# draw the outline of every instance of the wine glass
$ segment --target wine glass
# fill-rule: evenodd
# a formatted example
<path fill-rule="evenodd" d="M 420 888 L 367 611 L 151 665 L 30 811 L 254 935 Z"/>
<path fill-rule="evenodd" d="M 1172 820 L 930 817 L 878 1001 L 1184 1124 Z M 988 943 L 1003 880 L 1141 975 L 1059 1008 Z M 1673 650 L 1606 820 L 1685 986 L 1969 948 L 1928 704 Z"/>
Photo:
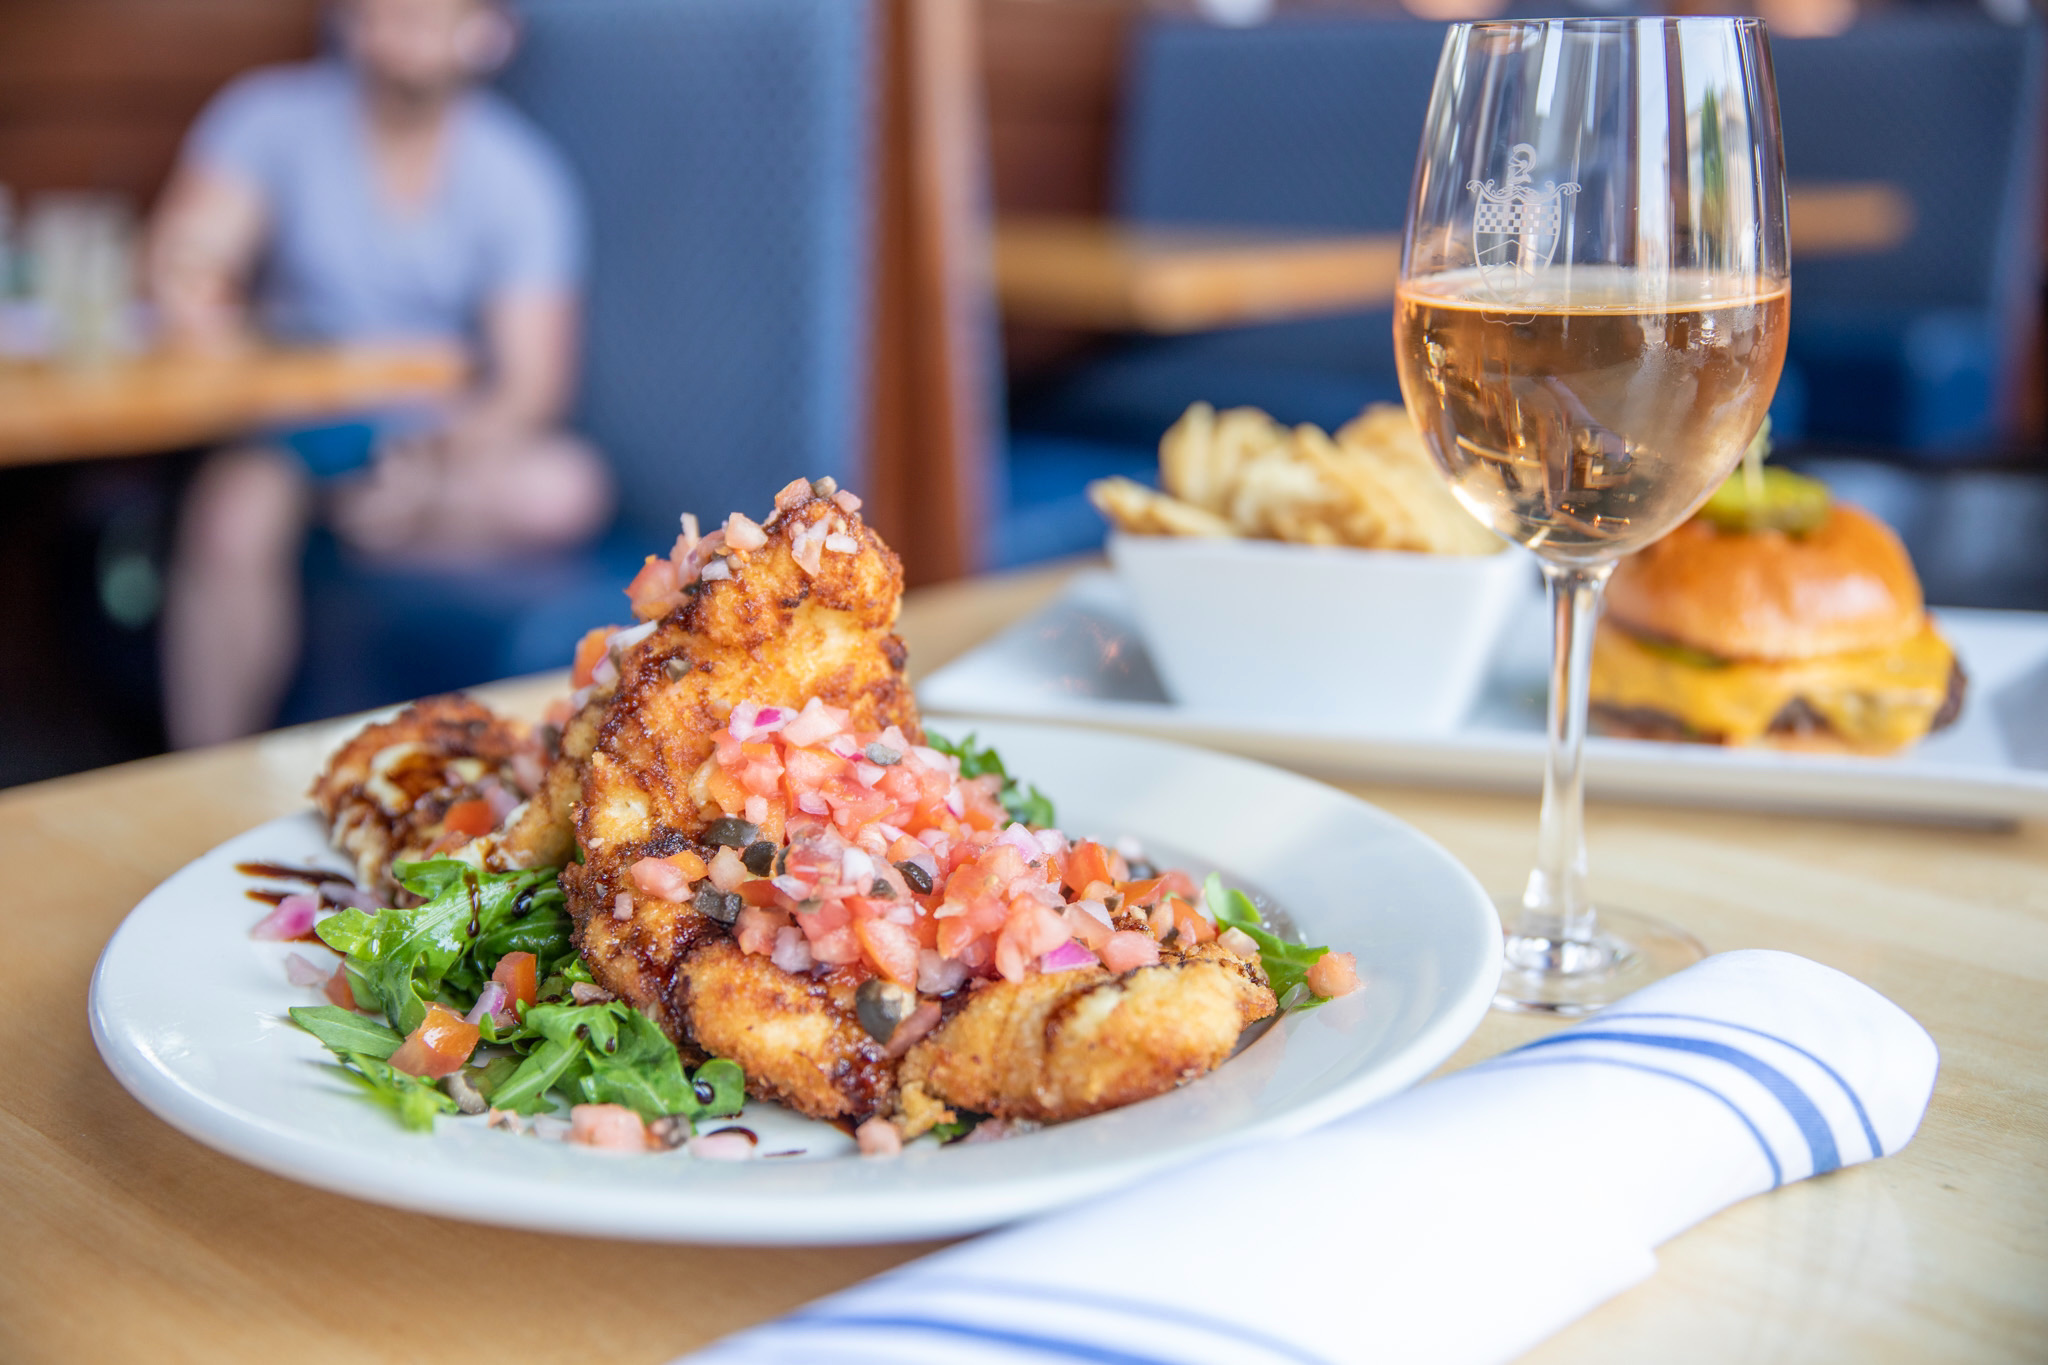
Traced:
<path fill-rule="evenodd" d="M 1446 37 L 1414 179 L 1393 328 L 1404 398 L 1453 494 L 1499 534 L 1535 552 L 1547 583 L 1554 634 L 1546 767 L 1537 858 L 1519 905 L 1506 906 L 1506 963 L 1497 1006 L 1571 1015 L 1591 1011 L 1704 955 L 1691 935 L 1647 916 L 1593 907 L 1586 890 L 1582 762 L 1591 646 L 1603 588 L 1619 556 L 1642 548 L 1683 522 L 1730 472 L 1763 419 L 1784 362 L 1788 308 L 1786 209 L 1775 81 L 1763 23 L 1751 18 L 1606 18 L 1454 24 Z"/>

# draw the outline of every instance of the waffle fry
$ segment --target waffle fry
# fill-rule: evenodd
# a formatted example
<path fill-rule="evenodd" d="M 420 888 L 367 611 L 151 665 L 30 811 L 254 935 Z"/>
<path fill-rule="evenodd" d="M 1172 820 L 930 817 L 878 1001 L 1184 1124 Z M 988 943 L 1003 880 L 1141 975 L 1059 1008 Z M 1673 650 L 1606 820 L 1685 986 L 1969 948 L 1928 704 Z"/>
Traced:
<path fill-rule="evenodd" d="M 1131 534 L 1268 538 L 1299 543 L 1461 554 L 1491 553 L 1502 543 L 1462 508 L 1444 486 L 1405 410 L 1393 405 L 1374 405 L 1332 436 L 1309 424 L 1289 429 L 1256 408 L 1221 411 L 1196 402 L 1164 436 L 1159 447 L 1163 492 L 1123 479 L 1103 480 L 1089 486 L 1091 501 L 1120 529 Z"/>

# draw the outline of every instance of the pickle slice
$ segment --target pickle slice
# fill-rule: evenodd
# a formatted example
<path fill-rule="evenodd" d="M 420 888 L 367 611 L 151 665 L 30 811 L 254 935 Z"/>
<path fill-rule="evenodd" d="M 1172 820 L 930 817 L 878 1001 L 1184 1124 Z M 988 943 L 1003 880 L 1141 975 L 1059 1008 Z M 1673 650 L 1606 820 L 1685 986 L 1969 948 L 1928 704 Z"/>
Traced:
<path fill-rule="evenodd" d="M 1798 536 L 1818 529 L 1827 519 L 1831 503 L 1827 486 L 1818 480 L 1785 469 L 1767 466 L 1760 471 L 1760 496 L 1753 494 L 1748 474 L 1739 468 L 1709 498 L 1698 514 L 1725 532 L 1754 532 L 1775 530 Z"/>

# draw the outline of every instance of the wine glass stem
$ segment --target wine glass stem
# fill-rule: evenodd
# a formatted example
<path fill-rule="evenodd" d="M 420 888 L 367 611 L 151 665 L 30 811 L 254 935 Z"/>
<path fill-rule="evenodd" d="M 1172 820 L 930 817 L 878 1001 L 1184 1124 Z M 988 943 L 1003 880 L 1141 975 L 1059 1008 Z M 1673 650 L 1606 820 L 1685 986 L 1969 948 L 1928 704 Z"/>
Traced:
<path fill-rule="evenodd" d="M 1612 562 L 1588 567 L 1543 563 L 1553 623 L 1552 675 L 1548 703 L 1548 746 L 1536 863 L 1530 874 L 1519 913 L 1508 927 L 1510 961 L 1529 970 L 1570 971 L 1597 967 L 1595 913 L 1586 891 L 1587 858 L 1584 835 L 1584 741 L 1588 715 L 1588 685 L 1593 641 L 1603 588 L 1614 567 Z"/>

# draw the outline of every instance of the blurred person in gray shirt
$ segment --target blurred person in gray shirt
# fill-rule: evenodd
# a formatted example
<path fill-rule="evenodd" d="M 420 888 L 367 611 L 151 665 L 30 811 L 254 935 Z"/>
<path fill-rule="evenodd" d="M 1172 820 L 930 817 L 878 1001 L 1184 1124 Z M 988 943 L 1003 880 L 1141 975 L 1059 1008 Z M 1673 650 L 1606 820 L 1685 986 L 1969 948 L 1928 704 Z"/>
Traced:
<path fill-rule="evenodd" d="M 602 460 L 560 427 L 575 386 L 584 232 L 576 186 L 558 154 L 534 125 L 479 82 L 510 56 L 516 29 L 498 0 L 340 0 L 335 9 L 341 57 L 250 72 L 223 89 L 195 123 L 151 228 L 147 275 L 168 346 L 221 350 L 248 344 L 254 332 L 288 344 L 437 340 L 465 347 L 474 379 L 459 399 L 428 412 L 389 413 L 302 430 L 210 455 L 189 493 L 174 551 L 164 625 L 165 712 L 169 738 L 178 747 L 218 742 L 261 729 L 274 715 L 298 655 L 299 561 L 309 523 L 320 516 L 354 552 L 387 564 L 465 564 L 587 540 L 609 519 L 613 492 Z"/>

